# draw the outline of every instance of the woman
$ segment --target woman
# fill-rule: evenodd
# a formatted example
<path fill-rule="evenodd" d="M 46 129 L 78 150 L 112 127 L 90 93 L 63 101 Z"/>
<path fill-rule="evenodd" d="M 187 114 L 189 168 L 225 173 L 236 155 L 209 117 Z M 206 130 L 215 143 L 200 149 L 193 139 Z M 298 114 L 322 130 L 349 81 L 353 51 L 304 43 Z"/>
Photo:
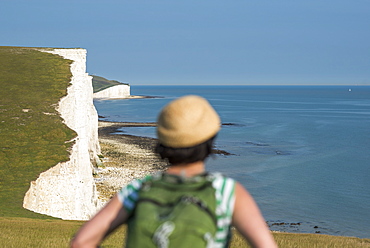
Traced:
<path fill-rule="evenodd" d="M 227 247 L 230 237 L 232 224 L 248 241 L 254 247 L 277 247 L 274 240 L 258 207 L 252 197 L 240 183 L 216 173 L 206 173 L 204 161 L 211 153 L 213 141 L 219 130 L 221 125 L 219 116 L 209 103 L 202 97 L 189 95 L 182 97 L 173 101 L 163 108 L 158 118 L 157 127 L 158 144 L 156 151 L 163 159 L 167 159 L 170 165 L 165 173 L 134 181 L 117 193 L 108 204 L 80 229 L 71 242 L 71 247 L 97 247 L 107 235 L 123 223 L 128 223 L 127 247 L 144 247 L 139 242 L 152 242 L 148 247 L 175 247 L 170 235 L 176 228 L 173 220 L 166 222 L 156 229 L 156 233 L 151 233 L 151 238 L 146 240 L 145 234 L 146 230 L 140 231 L 143 227 L 138 227 L 140 223 L 148 221 L 147 228 L 149 228 L 152 213 L 148 210 L 140 210 L 145 193 L 144 189 L 148 184 L 153 185 L 157 183 L 171 187 L 193 187 L 196 183 L 209 182 L 209 187 L 201 187 L 205 193 L 200 193 L 189 201 L 199 206 L 209 205 L 211 210 L 203 209 L 215 218 L 215 230 L 204 235 L 208 247 Z M 177 199 L 181 190 L 166 191 L 161 189 L 157 192 L 147 193 L 145 197 L 152 197 L 156 194 L 165 198 L 166 192 L 173 192 L 170 198 Z M 195 229 L 205 221 L 201 220 L 196 224 L 190 224 L 191 228 Z M 186 236 L 189 231 L 185 231 L 180 234 Z M 147 201 L 153 202 L 155 200 L 151 199 Z M 211 199 L 206 201 L 205 197 Z M 152 205 L 149 209 L 153 209 Z"/>

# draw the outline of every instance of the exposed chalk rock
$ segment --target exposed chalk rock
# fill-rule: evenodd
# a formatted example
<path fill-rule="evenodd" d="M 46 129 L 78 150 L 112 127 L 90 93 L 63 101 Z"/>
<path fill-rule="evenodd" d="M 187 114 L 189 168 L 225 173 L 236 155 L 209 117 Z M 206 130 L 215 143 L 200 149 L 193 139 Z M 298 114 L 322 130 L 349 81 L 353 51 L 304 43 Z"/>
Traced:
<path fill-rule="evenodd" d="M 101 207 L 102 203 L 98 200 L 96 188 L 93 176 L 93 165 L 99 161 L 98 155 L 100 151 L 98 136 L 98 115 L 93 103 L 93 96 L 92 77 L 86 73 L 86 49 L 55 49 L 52 51 L 43 51 L 59 55 L 66 59 L 69 59 L 73 61 L 70 68 L 72 73 L 71 84 L 67 90 L 67 96 L 61 99 L 57 108 L 66 125 L 77 133 L 70 157 L 69 161 L 60 163 L 48 170 L 40 174 L 39 178 L 35 181 L 31 182 L 31 186 L 25 196 L 23 206 L 27 209 L 40 213 L 68 220 L 88 220 Z"/>
<path fill-rule="evenodd" d="M 125 98 L 130 96 L 130 87 L 131 86 L 122 84 L 123 85 L 116 85 L 103 90 L 95 93 L 93 95 L 94 98 L 106 98 L 110 99 L 119 98 Z"/>

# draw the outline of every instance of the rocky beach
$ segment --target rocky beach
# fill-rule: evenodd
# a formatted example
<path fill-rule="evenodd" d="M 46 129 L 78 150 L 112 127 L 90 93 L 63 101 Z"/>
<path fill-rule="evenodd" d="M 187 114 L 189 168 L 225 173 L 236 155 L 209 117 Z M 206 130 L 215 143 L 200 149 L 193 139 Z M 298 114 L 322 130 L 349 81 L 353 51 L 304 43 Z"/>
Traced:
<path fill-rule="evenodd" d="M 99 121 L 99 140 L 101 147 L 102 159 L 103 163 L 99 165 L 94 174 L 96 184 L 100 199 L 104 201 L 108 200 L 123 186 L 127 184 L 134 179 L 144 177 L 145 175 L 165 170 L 167 166 L 167 163 L 159 158 L 153 151 L 156 143 L 156 139 L 151 138 L 134 136 L 121 133 L 117 133 L 117 129 L 124 127 L 135 125 L 146 126 L 155 125 L 155 123 L 120 123 Z"/>

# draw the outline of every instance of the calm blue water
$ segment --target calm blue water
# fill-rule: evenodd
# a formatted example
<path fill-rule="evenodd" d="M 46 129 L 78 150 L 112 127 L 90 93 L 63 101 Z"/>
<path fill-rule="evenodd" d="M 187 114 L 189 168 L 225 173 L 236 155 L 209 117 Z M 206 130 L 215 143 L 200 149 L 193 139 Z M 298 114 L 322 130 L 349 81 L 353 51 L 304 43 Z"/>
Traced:
<path fill-rule="evenodd" d="M 154 122 L 160 109 L 172 99 L 188 94 L 197 94 L 207 98 L 221 116 L 223 123 L 233 123 L 237 125 L 223 127 L 217 139 L 217 147 L 236 155 L 226 157 L 218 156 L 207 161 L 207 168 L 211 171 L 218 171 L 235 178 L 243 184 L 255 198 L 272 230 L 340 235 L 370 238 L 370 87 L 364 86 L 346 87 L 342 86 L 318 87 L 289 86 L 131 86 L 131 95 L 140 95 L 159 96 L 163 98 L 95 101 L 95 105 L 99 114 L 111 121 Z M 131 134 L 154 137 L 155 128 L 125 128 L 123 131 Z M 275 225 L 283 221 L 284 225 Z"/>

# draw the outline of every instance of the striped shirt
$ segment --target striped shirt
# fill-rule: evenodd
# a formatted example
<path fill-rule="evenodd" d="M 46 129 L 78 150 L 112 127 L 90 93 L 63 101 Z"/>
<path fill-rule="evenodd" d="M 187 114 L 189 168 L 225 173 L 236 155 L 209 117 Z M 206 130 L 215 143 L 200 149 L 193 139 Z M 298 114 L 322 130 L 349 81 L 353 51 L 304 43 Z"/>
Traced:
<path fill-rule="evenodd" d="M 210 247 L 215 248 L 219 248 L 226 247 L 231 235 L 231 223 L 233 214 L 235 199 L 235 180 L 230 178 L 226 177 L 219 173 L 210 173 L 206 176 L 211 180 L 213 188 L 215 189 L 216 209 L 217 227 L 217 231 L 215 236 L 214 241 Z M 131 213 L 134 209 L 139 196 L 139 191 L 143 183 L 149 180 L 152 180 L 153 176 L 149 175 L 144 178 L 140 179 L 136 179 L 126 186 L 121 189 L 118 193 L 118 198 L 125 208 L 128 213 Z"/>

